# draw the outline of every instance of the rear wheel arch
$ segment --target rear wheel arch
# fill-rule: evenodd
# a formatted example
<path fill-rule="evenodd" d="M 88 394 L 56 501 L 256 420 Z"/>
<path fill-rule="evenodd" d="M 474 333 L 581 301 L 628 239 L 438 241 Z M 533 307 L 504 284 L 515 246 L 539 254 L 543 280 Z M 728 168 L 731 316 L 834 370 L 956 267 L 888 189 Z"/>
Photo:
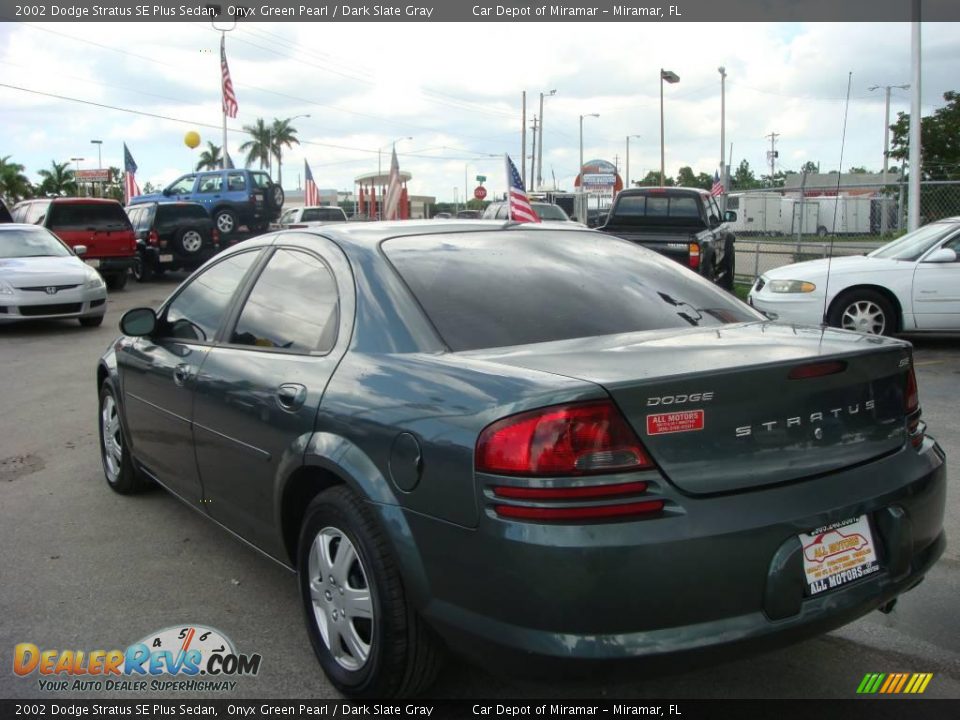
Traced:
<path fill-rule="evenodd" d="M 869 284 L 862 284 L 846 288 L 837 294 L 830 303 L 826 314 L 828 318 L 833 314 L 840 304 L 859 292 L 865 291 L 877 293 L 890 303 L 894 313 L 892 333 L 902 332 L 904 326 L 903 307 L 896 295 L 886 287 Z"/>
<path fill-rule="evenodd" d="M 283 541 L 289 564 L 295 568 L 297 561 L 297 549 L 301 528 L 307 509 L 314 498 L 322 492 L 335 486 L 348 484 L 337 474 L 325 468 L 313 465 L 302 465 L 289 477 L 284 487 L 281 504 L 280 518 Z"/>

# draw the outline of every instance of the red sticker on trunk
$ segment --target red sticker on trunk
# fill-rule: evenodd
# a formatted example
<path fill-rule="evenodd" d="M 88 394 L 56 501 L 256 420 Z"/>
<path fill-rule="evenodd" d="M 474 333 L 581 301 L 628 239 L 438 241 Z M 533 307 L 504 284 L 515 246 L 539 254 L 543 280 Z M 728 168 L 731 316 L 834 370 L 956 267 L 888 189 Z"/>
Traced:
<path fill-rule="evenodd" d="M 663 434 L 704 430 L 704 410 L 694 410 L 648 415 L 646 419 L 646 429 L 648 435 Z"/>

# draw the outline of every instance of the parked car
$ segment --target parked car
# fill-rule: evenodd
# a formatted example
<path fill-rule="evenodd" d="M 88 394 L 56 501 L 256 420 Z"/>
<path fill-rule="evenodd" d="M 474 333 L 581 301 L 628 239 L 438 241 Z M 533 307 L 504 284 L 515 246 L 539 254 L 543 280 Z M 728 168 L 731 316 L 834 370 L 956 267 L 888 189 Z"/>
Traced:
<path fill-rule="evenodd" d="M 344 223 L 348 221 L 346 214 L 343 209 L 337 206 L 307 206 L 290 208 L 283 212 L 277 222 L 271 224 L 271 229 L 296 229 L 320 226 L 332 223 Z"/>
<path fill-rule="evenodd" d="M 219 233 L 205 209 L 197 203 L 187 202 L 177 203 L 146 203 L 129 206 L 126 210 L 136 235 L 137 252 L 133 267 L 134 278 L 139 282 L 144 282 L 168 270 L 194 270 L 219 251 Z"/>
<path fill-rule="evenodd" d="M 565 211 L 558 205 L 550 203 L 534 201 L 530 203 L 542 221 L 552 221 L 572 223 L 584 227 L 581 223 L 571 220 Z M 507 219 L 509 216 L 508 202 L 492 202 L 484 210 L 481 218 L 488 219 Z"/>
<path fill-rule="evenodd" d="M 349 696 L 409 695 L 427 687 L 438 667 L 441 645 L 496 667 L 591 664 L 770 648 L 829 630 L 890 603 L 921 580 L 944 550 L 945 464 L 943 450 L 924 432 L 910 345 L 899 340 L 781 326 L 669 259 L 603 233 L 556 224 L 410 221 L 331 226 L 265 235 L 227 249 L 192 276 L 159 307 L 130 309 L 97 369 L 101 450 L 107 484 L 121 494 L 155 482 L 298 574 L 307 631 L 318 659 L 334 686 Z M 856 551 L 832 540 L 839 534 L 855 540 Z"/>
<path fill-rule="evenodd" d="M 456 213 L 456 219 L 476 219 L 480 218 L 482 214 L 480 210 L 471 210 L 461 210 Z"/>
<path fill-rule="evenodd" d="M 48 229 L 71 247 L 83 246 L 86 250 L 83 256 L 84 262 L 99 271 L 109 288 L 117 290 L 124 288 L 136 254 L 136 244 L 132 227 L 120 203 L 110 199 L 80 198 L 26 199 L 13 208 L 13 222 L 39 225 Z"/>
<path fill-rule="evenodd" d="M 594 228 L 604 225 L 606 223 L 609 211 L 609 207 L 603 208 L 589 208 L 587 212 L 587 227 Z"/>
<path fill-rule="evenodd" d="M 72 249 L 47 229 L 31 225 L 5 223 L 0 225 L 0 323 L 36 319 L 77 319 L 82 326 L 91 327 L 101 325 L 106 308 L 106 286 L 100 275 L 77 256 L 84 254 L 85 248 L 79 245 Z"/>
<path fill-rule="evenodd" d="M 784 322 L 817 325 L 824 321 L 834 327 L 881 335 L 922 332 L 960 332 L 960 216 L 934 222 L 889 243 L 865 256 L 836 257 L 792 264 L 765 272 L 756 282 L 750 292 L 748 302 L 771 318 Z"/>
<path fill-rule="evenodd" d="M 433 215 L 433 219 L 448 219 L 452 218 L 452 214 L 448 212 L 438 212 Z"/>
<path fill-rule="evenodd" d="M 0 198 L 0 223 L 9 223 L 13 222 L 12 216 L 3 198 Z"/>
<path fill-rule="evenodd" d="M 168 186 L 160 193 L 136 196 L 130 200 L 130 205 L 151 202 L 161 203 L 190 201 L 200 203 L 207 211 L 225 242 L 243 225 L 253 232 L 264 232 L 273 220 L 279 217 L 284 201 L 284 194 L 281 186 L 272 182 L 267 172 L 244 169 L 227 169 L 192 173 L 182 176 Z"/>
<path fill-rule="evenodd" d="M 733 291 L 735 274 L 735 236 L 728 228 L 738 218 L 734 211 L 721 212 L 714 197 L 702 189 L 677 187 L 644 187 L 624 190 L 617 195 L 604 223 L 598 229 L 664 255 L 699 274 L 728 291 Z"/>

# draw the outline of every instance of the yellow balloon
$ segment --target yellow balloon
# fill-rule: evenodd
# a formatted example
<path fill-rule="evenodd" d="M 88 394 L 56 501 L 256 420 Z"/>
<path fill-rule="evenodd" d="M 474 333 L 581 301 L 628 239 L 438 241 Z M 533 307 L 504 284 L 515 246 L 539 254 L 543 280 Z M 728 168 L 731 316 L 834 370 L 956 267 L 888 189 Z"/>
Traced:
<path fill-rule="evenodd" d="M 185 145 L 194 150 L 200 143 L 200 138 L 199 134 L 195 131 L 188 131 L 184 137 L 184 141 Z"/>

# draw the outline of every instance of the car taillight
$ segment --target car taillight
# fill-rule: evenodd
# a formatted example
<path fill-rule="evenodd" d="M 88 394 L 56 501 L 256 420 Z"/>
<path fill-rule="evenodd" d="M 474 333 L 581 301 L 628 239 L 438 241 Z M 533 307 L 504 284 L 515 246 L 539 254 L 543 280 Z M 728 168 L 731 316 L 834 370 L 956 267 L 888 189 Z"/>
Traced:
<path fill-rule="evenodd" d="M 913 447 L 918 448 L 922 445 L 925 435 L 925 424 L 921 420 L 922 412 L 920 406 L 918 388 L 914 369 L 912 364 L 908 371 L 905 395 L 905 412 L 907 416 L 907 425 L 908 437 Z"/>
<path fill-rule="evenodd" d="M 611 400 L 548 407 L 504 418 L 486 427 L 479 436 L 476 448 L 476 467 L 479 472 L 532 477 L 578 476 L 652 468 L 653 464 L 634 433 Z"/>
<path fill-rule="evenodd" d="M 689 267 L 692 269 L 699 269 L 700 265 L 700 247 L 698 243 L 689 243 Z"/>
<path fill-rule="evenodd" d="M 291 224 L 287 226 L 287 229 L 301 229 L 309 227 L 308 225 L 304 224 Z"/>
<path fill-rule="evenodd" d="M 156 230 L 150 230 L 148 237 L 148 244 L 156 246 L 159 242 L 159 236 Z"/>
<path fill-rule="evenodd" d="M 213 228 L 211 231 L 211 238 L 214 245 L 219 245 L 220 239 L 220 234 L 217 228 Z"/>

